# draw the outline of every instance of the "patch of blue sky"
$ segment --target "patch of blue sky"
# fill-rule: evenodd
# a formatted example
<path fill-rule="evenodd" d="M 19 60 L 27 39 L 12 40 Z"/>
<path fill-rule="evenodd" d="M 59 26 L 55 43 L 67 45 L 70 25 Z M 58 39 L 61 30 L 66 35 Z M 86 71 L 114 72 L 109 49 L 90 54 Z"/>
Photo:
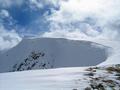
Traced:
<path fill-rule="evenodd" d="M 12 6 L 8 8 L 3 8 L 7 10 L 12 18 L 13 19 L 7 18 L 2 19 L 2 22 L 1 22 L 5 27 L 6 28 L 9 30 L 13 29 L 17 27 L 17 29 L 16 29 L 18 33 L 22 32 L 23 33 L 23 31 L 21 31 L 21 29 L 25 29 L 24 30 L 24 33 L 28 32 L 31 33 L 29 32 L 33 33 L 37 33 L 41 31 L 43 31 L 41 32 L 49 30 L 49 22 L 44 18 L 47 18 L 43 15 L 47 12 L 47 15 L 51 15 L 52 14 L 51 9 L 52 8 L 56 10 L 59 10 L 59 7 L 56 7 L 52 5 L 46 5 L 42 8 L 38 8 L 38 9 L 36 8 L 35 10 L 29 7 L 29 3 L 24 3 L 20 6 L 12 5 Z M 1 6 L 0 8 L 3 9 Z"/>

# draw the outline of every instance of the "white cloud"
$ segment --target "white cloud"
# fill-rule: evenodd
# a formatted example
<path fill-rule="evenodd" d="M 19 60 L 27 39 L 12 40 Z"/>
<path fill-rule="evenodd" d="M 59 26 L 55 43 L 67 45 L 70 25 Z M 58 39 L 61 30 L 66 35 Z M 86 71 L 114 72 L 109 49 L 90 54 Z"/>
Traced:
<path fill-rule="evenodd" d="M 60 0 L 29 0 L 29 4 L 30 8 L 34 10 L 39 9 L 43 9 L 45 6 L 45 8 L 49 6 L 57 7 L 58 5 L 58 1 Z"/>
<path fill-rule="evenodd" d="M 8 49 L 13 47 L 18 44 L 21 40 L 21 37 L 13 30 L 11 31 L 7 31 L 1 24 L 0 27 L 0 51 Z"/>
<path fill-rule="evenodd" d="M 56 31 L 45 32 L 42 36 L 43 37 L 48 37 L 53 38 L 51 37 L 58 38 L 64 38 L 78 40 L 79 39 L 83 40 L 87 38 L 87 36 L 81 32 L 77 30 L 75 31 L 70 31 L 72 32 L 65 30 L 60 30 L 62 31 L 58 30 L 54 30 Z"/>
<path fill-rule="evenodd" d="M 39 8 L 40 8 L 40 9 L 44 7 L 43 4 L 38 2 L 38 0 L 30 0 L 30 8 L 34 9 Z"/>
<path fill-rule="evenodd" d="M 18 44 L 21 40 L 22 38 L 14 31 L 16 30 L 11 30 L 9 31 L 6 29 L 4 23 L 5 25 L 4 19 L 7 19 L 9 24 L 9 25 L 13 23 L 12 20 L 12 18 L 9 13 L 8 10 L 4 9 L 1 9 L 0 12 L 0 51 L 3 51 L 11 48 Z M 1 1 L 0 3 L 1 5 Z"/>
<path fill-rule="evenodd" d="M 5 17 L 9 17 L 9 12 L 7 10 L 3 9 L 0 11 L 0 16 L 4 18 Z"/>
<path fill-rule="evenodd" d="M 60 10 L 56 11 L 57 10 L 53 10 L 53 14 L 52 15 L 47 17 L 47 20 L 51 22 L 50 29 L 50 31 L 45 33 L 46 34 L 42 36 L 44 36 L 57 37 L 57 35 L 63 37 L 63 36 L 67 38 L 72 33 L 74 33 L 74 38 L 76 38 L 81 35 L 84 36 L 92 38 L 92 37 L 97 38 L 106 39 L 116 39 L 116 37 L 118 34 L 119 28 L 115 28 L 116 26 L 116 21 L 119 25 L 120 19 L 120 0 L 84 0 L 60 0 L 59 2 L 60 6 Z M 101 32 L 100 32 L 95 28 L 99 27 L 101 28 Z M 91 19 L 87 21 L 88 18 L 90 18 Z M 75 23 L 77 24 L 72 24 Z M 117 26 L 119 26 L 118 24 Z M 82 29 L 81 27 L 82 25 Z M 77 33 L 75 32 L 77 31 Z M 76 36 L 75 34 L 76 33 Z"/>
<path fill-rule="evenodd" d="M 11 0 L 0 0 L 0 5 L 3 7 L 11 7 L 9 6 L 15 5 L 19 6 L 25 1 L 23 0 L 13 0 L 15 1 Z"/>
<path fill-rule="evenodd" d="M 59 11 L 57 11 L 54 13 L 52 18 L 50 19 L 54 20 L 67 21 L 65 20 L 69 21 L 67 20 L 71 21 L 76 20 L 85 21 L 83 20 L 87 17 L 92 17 L 99 20 L 103 22 L 103 21 L 107 22 L 105 21 L 111 21 L 110 18 L 113 19 L 117 16 L 119 16 L 120 14 L 119 10 L 120 8 L 120 3 L 119 5 L 120 1 L 119 0 L 113 1 L 115 0 L 108 0 L 110 1 L 106 0 L 68 0 L 67 2 L 63 1 L 61 1 L 60 6 L 61 6 Z M 102 19 L 104 20 L 101 20 Z"/>

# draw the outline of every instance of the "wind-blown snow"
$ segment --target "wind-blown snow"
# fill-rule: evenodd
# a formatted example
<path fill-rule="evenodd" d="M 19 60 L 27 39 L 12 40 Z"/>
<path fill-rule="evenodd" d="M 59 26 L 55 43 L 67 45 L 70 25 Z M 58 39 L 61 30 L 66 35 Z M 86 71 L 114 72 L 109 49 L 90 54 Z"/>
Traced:
<path fill-rule="evenodd" d="M 120 64 L 120 42 L 119 44 L 120 41 L 113 40 L 115 41 L 111 40 L 95 40 L 96 43 L 100 43 L 106 46 L 111 47 L 112 50 L 110 52 L 112 53 L 109 53 L 109 55 L 107 59 L 102 63 L 99 65 L 103 65 L 116 64 Z"/>

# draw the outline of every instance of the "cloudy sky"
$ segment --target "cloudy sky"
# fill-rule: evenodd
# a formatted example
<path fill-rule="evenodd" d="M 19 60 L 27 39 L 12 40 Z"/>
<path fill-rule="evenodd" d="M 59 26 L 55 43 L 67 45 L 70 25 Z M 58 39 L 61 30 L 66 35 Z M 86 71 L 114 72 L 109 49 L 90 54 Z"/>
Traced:
<path fill-rule="evenodd" d="M 33 36 L 40 37 L 51 37 L 77 39 L 86 39 L 95 38 L 100 39 L 115 40 L 119 40 L 120 26 L 120 0 L 0 0 L 0 51 L 8 49 L 18 44 L 23 38 L 28 37 L 35 37 Z"/>

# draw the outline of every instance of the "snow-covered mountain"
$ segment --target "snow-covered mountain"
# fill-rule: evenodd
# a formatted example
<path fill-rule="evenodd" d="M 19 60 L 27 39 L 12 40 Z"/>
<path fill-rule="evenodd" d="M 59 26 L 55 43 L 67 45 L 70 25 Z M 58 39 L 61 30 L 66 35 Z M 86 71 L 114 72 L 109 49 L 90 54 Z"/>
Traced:
<path fill-rule="evenodd" d="M 37 38 L 35 39 L 24 39 L 15 47 L 6 52 L 1 54 L 0 57 L 0 72 L 17 71 L 29 70 L 36 69 L 43 69 L 54 68 L 69 67 L 73 67 L 90 66 L 97 65 L 101 63 L 107 59 L 108 55 L 108 51 L 109 47 L 88 41 L 83 41 L 71 40 L 60 38 Z"/>
<path fill-rule="evenodd" d="M 120 47 L 118 42 L 114 41 L 114 43 L 110 41 L 105 42 L 105 41 L 98 40 L 94 42 L 82 40 L 71 40 L 60 38 L 35 38 L 33 39 L 24 39 L 15 47 L 1 54 L 0 55 L 0 72 L 6 72 L 8 73 L 0 73 L 0 90 L 120 90 L 120 74 L 119 47 Z M 14 72 L 15 71 L 21 71 L 23 72 Z M 35 69 L 42 69 L 40 70 L 33 70 Z M 13 71 L 13 72 L 9 73 L 8 72 L 9 71 Z M 25 70 L 30 70 L 28 71 L 24 71 Z M 102 43 L 102 46 L 101 44 L 97 43 Z M 69 68 L 64 68 L 67 67 Z M 45 69 L 47 70 L 42 70 Z"/>

